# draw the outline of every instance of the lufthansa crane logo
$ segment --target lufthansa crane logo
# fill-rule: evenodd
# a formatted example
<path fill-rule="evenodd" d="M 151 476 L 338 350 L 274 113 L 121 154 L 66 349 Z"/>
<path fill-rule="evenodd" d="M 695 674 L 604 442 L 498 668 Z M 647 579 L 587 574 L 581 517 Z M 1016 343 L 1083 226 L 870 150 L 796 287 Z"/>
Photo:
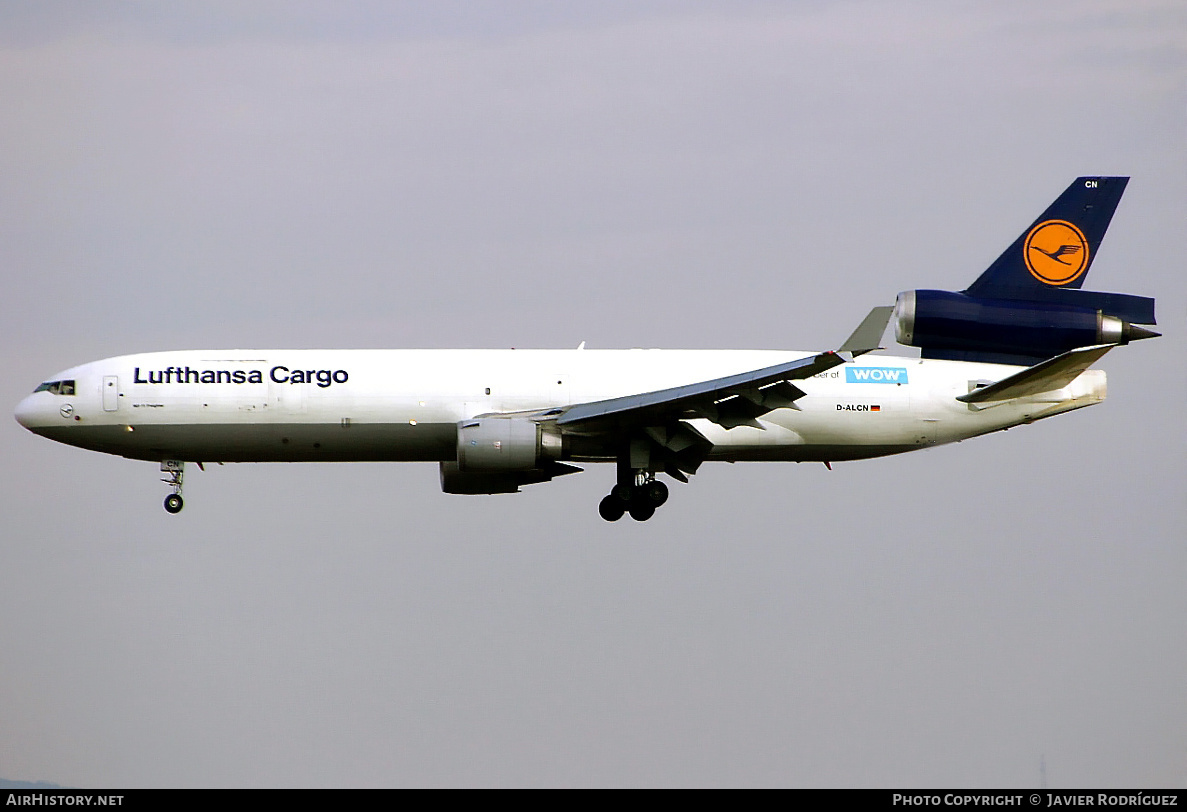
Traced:
<path fill-rule="evenodd" d="M 1023 250 L 1025 264 L 1034 277 L 1045 284 L 1053 286 L 1065 285 L 1080 277 L 1088 266 L 1089 258 L 1088 243 L 1082 231 L 1072 223 L 1062 220 L 1047 220 L 1035 226 L 1026 237 Z"/>

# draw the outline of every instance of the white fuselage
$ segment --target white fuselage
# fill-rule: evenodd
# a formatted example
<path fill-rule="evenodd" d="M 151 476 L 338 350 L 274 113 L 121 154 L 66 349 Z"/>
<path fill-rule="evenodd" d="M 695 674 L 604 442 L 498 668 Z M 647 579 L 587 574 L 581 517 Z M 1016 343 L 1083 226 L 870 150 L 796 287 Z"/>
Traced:
<path fill-rule="evenodd" d="M 762 368 L 811 354 L 785 351 L 587 350 L 232 350 L 159 352 L 110 358 L 65 370 L 50 380 L 74 383 L 28 395 L 17 408 L 17 419 L 30 430 L 64 443 L 139 459 L 217 462 L 252 461 L 449 461 L 456 457 L 457 422 L 480 415 L 546 409 L 664 389 Z M 1063 389 L 995 404 L 970 405 L 956 401 L 977 382 L 997 381 L 1020 367 L 869 355 L 796 383 L 806 394 L 790 408 L 777 409 L 759 418 L 760 428 L 743 425 L 729 430 L 701 418 L 690 421 L 713 445 L 710 460 L 840 460 L 873 457 L 964 439 L 1100 402 L 1105 396 L 1105 373 L 1089 369 Z M 610 460 L 614 449 L 587 448 L 572 459 Z"/>

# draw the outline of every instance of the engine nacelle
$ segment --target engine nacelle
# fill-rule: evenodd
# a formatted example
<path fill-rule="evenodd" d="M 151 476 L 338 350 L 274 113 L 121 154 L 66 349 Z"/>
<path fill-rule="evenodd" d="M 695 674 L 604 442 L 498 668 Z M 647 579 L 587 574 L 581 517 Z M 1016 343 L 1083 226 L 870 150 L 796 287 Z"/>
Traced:
<path fill-rule="evenodd" d="M 440 462 L 440 484 L 443 492 L 453 494 L 487 494 L 516 493 L 522 485 L 550 481 L 554 474 L 549 471 L 460 471 L 456 462 Z"/>
<path fill-rule="evenodd" d="M 440 479 L 443 492 L 457 494 L 481 494 L 516 493 L 522 485 L 550 481 L 553 477 L 576 472 L 581 469 L 557 462 L 562 452 L 561 436 L 540 424 L 525 418 L 478 418 L 458 422 L 457 461 L 440 463 Z"/>
<path fill-rule="evenodd" d="M 900 343 L 922 348 L 924 358 L 957 358 L 961 353 L 996 354 L 1005 362 L 1027 363 L 1055 356 L 1075 348 L 1099 344 L 1126 344 L 1131 340 L 1158 335 L 1095 309 L 1059 303 L 978 298 L 962 293 L 932 290 L 916 290 L 899 293 L 894 312 L 896 338 Z"/>
<path fill-rule="evenodd" d="M 546 429 L 543 425 L 525 418 L 478 418 L 458 422 L 457 465 L 460 472 L 483 472 L 538 470 L 545 461 L 559 459 L 561 455 L 561 439 L 559 435 Z"/>

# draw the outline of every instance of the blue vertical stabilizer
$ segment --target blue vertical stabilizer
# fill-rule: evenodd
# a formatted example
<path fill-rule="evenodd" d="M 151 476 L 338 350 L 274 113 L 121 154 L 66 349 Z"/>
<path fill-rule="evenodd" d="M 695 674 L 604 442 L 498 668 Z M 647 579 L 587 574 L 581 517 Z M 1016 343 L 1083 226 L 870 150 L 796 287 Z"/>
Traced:
<path fill-rule="evenodd" d="M 1129 179 L 1125 177 L 1080 177 L 1075 180 L 1043 213 L 965 292 L 973 297 L 1031 300 L 1045 298 L 1045 292 L 1054 289 L 1078 289 L 1082 286 Z"/>

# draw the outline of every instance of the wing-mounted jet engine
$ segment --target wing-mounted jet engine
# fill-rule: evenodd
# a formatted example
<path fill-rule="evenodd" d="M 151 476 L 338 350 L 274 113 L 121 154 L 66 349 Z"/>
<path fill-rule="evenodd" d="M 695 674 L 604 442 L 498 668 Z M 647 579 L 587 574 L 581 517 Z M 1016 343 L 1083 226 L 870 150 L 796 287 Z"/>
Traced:
<path fill-rule="evenodd" d="M 1079 347 L 1103 344 L 1119 344 L 1160 335 L 1140 325 L 1155 325 L 1154 299 L 1139 296 L 1080 290 L 1129 179 L 1125 177 L 1079 177 L 966 291 L 912 290 L 898 294 L 893 318 L 898 342 L 921 348 L 922 358 L 1030 365 Z"/>
<path fill-rule="evenodd" d="M 562 454 L 562 436 L 551 426 L 525 416 L 497 415 L 460 421 L 457 428 L 457 461 L 441 461 L 440 478 L 442 489 L 445 493 L 474 494 L 514 493 L 523 485 L 549 481 L 556 476 L 580 472 L 582 468 L 558 462 Z"/>

